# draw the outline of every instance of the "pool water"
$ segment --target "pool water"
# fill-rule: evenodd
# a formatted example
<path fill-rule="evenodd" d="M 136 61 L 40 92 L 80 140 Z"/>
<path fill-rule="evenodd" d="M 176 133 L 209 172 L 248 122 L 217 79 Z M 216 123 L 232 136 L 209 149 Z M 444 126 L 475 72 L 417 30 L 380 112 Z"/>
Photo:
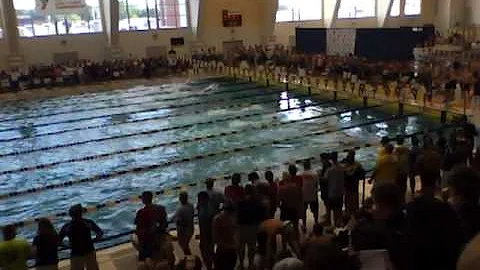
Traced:
<path fill-rule="evenodd" d="M 210 79 L 187 84 L 169 84 L 154 86 L 139 86 L 132 89 L 38 100 L 2 103 L 0 109 L 0 195 L 74 181 L 71 186 L 54 188 L 35 193 L 0 199 L 0 226 L 37 217 L 51 216 L 66 211 L 72 204 L 95 205 L 121 198 L 137 195 L 146 190 L 156 191 L 186 183 L 199 182 L 208 177 L 237 172 L 248 172 L 300 158 L 317 157 L 323 152 L 339 150 L 377 141 L 384 135 L 410 134 L 423 130 L 426 125 L 434 127 L 419 115 L 395 119 L 390 115 L 375 108 L 350 107 L 338 101 L 303 96 L 258 86 L 252 83 L 236 83 L 223 79 Z M 138 203 L 127 202 L 86 215 L 98 223 L 108 236 L 132 230 L 135 211 L 142 206 Z M 357 158 L 368 169 L 372 169 L 377 147 L 358 149 Z M 167 207 L 169 214 L 173 213 L 177 205 L 175 193 L 157 196 L 157 201 Z M 125 174 L 78 183 L 82 179 L 119 171 L 129 171 Z M 26 226 L 20 229 L 21 234 L 30 240 L 33 236 L 37 226 Z M 192 202 L 196 193 L 202 189 L 202 185 L 188 189 Z M 57 218 L 54 223 L 58 228 L 65 222 L 65 218 Z M 157 168 L 133 171 L 134 168 L 144 168 L 162 163 Z M 192 157 L 209 154 L 213 155 L 198 159 Z M 236 148 L 243 149 L 234 152 L 222 153 Z M 276 168 L 277 177 L 284 166 Z"/>

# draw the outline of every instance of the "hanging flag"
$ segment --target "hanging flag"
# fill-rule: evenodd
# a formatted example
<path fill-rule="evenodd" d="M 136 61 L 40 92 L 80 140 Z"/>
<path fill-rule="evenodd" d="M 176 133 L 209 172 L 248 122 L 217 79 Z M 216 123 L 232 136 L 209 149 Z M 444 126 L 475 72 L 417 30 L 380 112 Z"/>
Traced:
<path fill-rule="evenodd" d="M 356 34 L 356 29 L 327 29 L 327 55 L 334 55 L 345 56 L 350 54 L 354 54 L 355 50 Z"/>

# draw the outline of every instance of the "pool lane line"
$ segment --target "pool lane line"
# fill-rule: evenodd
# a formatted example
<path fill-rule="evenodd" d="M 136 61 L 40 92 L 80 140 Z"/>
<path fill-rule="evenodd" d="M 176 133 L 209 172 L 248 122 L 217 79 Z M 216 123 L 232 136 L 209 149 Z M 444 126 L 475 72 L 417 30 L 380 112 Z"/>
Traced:
<path fill-rule="evenodd" d="M 147 88 L 157 85 L 160 86 L 168 85 L 172 85 L 172 83 L 166 83 L 164 84 L 158 83 L 154 85 L 143 85 L 143 87 L 139 88 L 111 89 L 113 90 L 102 92 L 84 92 L 83 94 L 75 95 L 70 95 L 67 97 L 63 96 L 59 97 L 49 97 L 38 99 L 23 99 L 12 101 L 6 101 L 9 103 L 16 103 L 14 104 L 6 104 L 5 108 L 16 108 L 27 105 L 29 101 L 30 102 L 34 101 L 44 105 L 48 105 L 47 108 L 52 108 L 58 106 L 58 104 L 51 104 L 52 102 L 65 101 L 74 101 L 69 105 L 76 105 L 83 102 L 88 102 L 87 98 L 94 97 L 98 95 L 100 97 L 111 97 L 117 95 L 115 94 L 122 95 L 129 93 L 134 93 L 144 91 L 149 91 Z M 255 82 L 239 81 L 235 84 L 241 85 L 242 84 L 255 84 Z M 102 101 L 108 101 L 114 98 L 104 98 L 102 99 L 96 99 Z M 208 84 L 208 82 L 197 85 L 193 86 L 200 86 L 203 84 Z M 97 85 L 98 87 L 105 86 L 110 86 L 108 85 Z M 179 83 L 182 84 L 189 85 L 191 84 L 185 83 Z M 224 86 L 226 86 L 227 82 L 226 80 Z M 167 88 L 160 88 L 163 89 L 169 89 Z M 233 80 L 229 81 L 233 83 Z M 139 95 L 139 97 L 143 95 Z"/>
<path fill-rule="evenodd" d="M 139 203 L 141 200 L 141 195 L 134 195 L 132 196 L 125 197 L 118 199 L 110 200 L 94 205 L 88 205 L 84 207 L 86 213 L 92 213 L 102 209 L 115 207 L 120 204 L 128 202 L 133 203 Z M 199 186 L 204 184 L 204 181 L 200 180 L 193 182 L 185 183 L 176 186 L 163 188 L 153 192 L 156 196 L 161 195 L 172 196 L 179 191 L 186 191 L 191 188 Z M 241 173 L 241 175 L 246 175 L 252 171 L 264 171 L 276 169 L 282 166 L 287 166 L 291 164 L 297 164 L 301 163 L 305 160 L 318 160 L 320 155 L 316 156 L 303 158 L 297 158 L 292 160 L 288 160 L 274 165 L 270 165 L 263 168 L 254 168 L 250 171 Z M 24 227 L 33 225 L 43 218 L 47 218 L 53 222 L 58 218 L 68 216 L 68 212 L 60 212 L 52 215 L 29 219 L 6 225 L 0 226 L 2 228 L 11 225 L 18 227 Z M 349 147 L 345 147 L 337 152 L 347 153 L 353 149 L 358 150 L 371 147 L 380 146 L 380 143 L 366 143 L 360 145 Z M 231 179 L 232 172 L 228 172 L 210 177 L 208 177 L 217 181 L 225 181 Z M 418 131 L 404 136 L 405 139 L 423 134 L 425 131 Z M 431 132 L 450 128 L 456 125 L 445 125 L 432 130 Z M 389 137 L 389 141 L 394 141 L 396 137 Z"/>
<path fill-rule="evenodd" d="M 222 151 L 209 153 L 168 161 L 146 166 L 141 166 L 125 170 L 110 172 L 108 173 L 98 174 L 94 176 L 72 180 L 62 183 L 48 185 L 36 188 L 32 188 L 8 193 L 0 194 L 0 200 L 39 192 L 47 190 L 51 190 L 73 186 L 79 184 L 90 183 L 125 175 L 146 172 L 169 166 L 212 157 L 241 152 L 278 143 L 287 142 L 292 140 L 299 139 L 309 136 L 318 136 L 364 126 L 373 125 L 377 123 L 386 122 L 413 116 L 420 114 L 416 113 L 414 114 L 407 114 L 400 116 L 394 116 L 386 118 L 355 125 L 344 127 L 338 129 L 326 130 L 303 134 L 284 139 L 270 141 L 244 147 L 239 147 Z"/>
<path fill-rule="evenodd" d="M 26 120 L 31 120 L 39 118 L 53 116 L 83 112 L 100 110 L 107 109 L 119 108 L 137 105 L 147 105 L 162 102 L 174 101 L 186 99 L 190 98 L 203 97 L 209 97 L 229 93 L 252 91 L 263 88 L 265 87 L 254 85 L 250 86 L 245 88 L 236 89 L 232 90 L 232 89 L 221 91 L 213 92 L 209 94 L 199 94 L 187 95 L 179 97 L 175 97 L 162 99 L 137 101 L 137 102 L 126 103 L 113 105 L 105 105 L 97 107 L 89 108 L 85 108 L 75 109 L 68 111 L 64 111 L 54 112 L 32 116 L 21 117 L 5 119 L 0 119 L 0 123 L 12 122 Z M 154 92 L 142 96 L 126 97 L 121 99 L 122 101 L 139 98 L 148 97 L 152 97 L 168 95 L 175 92 Z M 93 101 L 88 104 L 97 103 L 101 103 L 96 101 Z M 68 106 L 74 106 L 75 104 L 71 105 L 65 105 Z M 186 92 L 193 92 L 191 91 L 183 91 Z"/>
<path fill-rule="evenodd" d="M 143 131 L 126 134 L 121 134 L 113 136 L 106 137 L 81 141 L 72 142 L 50 146 L 43 147 L 11 152 L 7 153 L 0 154 L 0 158 L 11 156 L 15 156 L 44 151 L 68 147 L 81 145 L 94 142 L 100 142 L 123 138 L 126 138 L 143 135 L 148 135 L 168 131 L 176 130 L 193 127 L 199 125 L 205 125 L 217 123 L 227 122 L 232 120 L 236 120 L 258 116 L 266 114 L 265 112 L 256 112 L 235 116 L 231 116 L 224 118 L 220 118 L 215 120 L 211 120 L 180 125 L 178 126 L 168 126 L 156 129 L 147 130 Z M 328 101 L 320 102 L 310 105 L 303 107 L 311 107 L 326 104 L 334 103 L 339 101 L 330 100 Z M 294 110 L 301 109 L 301 106 L 293 108 L 278 110 L 270 112 L 270 114 L 289 111 Z"/>
<path fill-rule="evenodd" d="M 265 96 L 278 94 L 281 92 L 270 91 L 255 95 L 245 95 L 229 98 L 216 99 L 216 100 L 201 101 L 189 103 L 174 105 L 169 105 L 161 107 L 140 110 L 128 112 L 90 116 L 81 118 L 62 120 L 60 121 L 36 124 L 29 126 L 31 128 L 42 127 L 60 124 L 69 123 L 73 123 L 75 122 L 89 120 L 105 118 L 119 116 L 124 116 L 125 114 L 151 112 L 166 109 L 174 109 L 181 108 L 198 105 L 211 104 L 220 103 L 233 100 L 240 99 Z M 21 128 L 21 126 L 17 126 L 8 128 L 0 129 L 0 133 L 12 131 L 17 130 Z M 151 102 L 154 103 L 162 103 L 160 102 Z M 262 87 L 257 88 L 261 89 Z"/>
<path fill-rule="evenodd" d="M 88 130 L 120 125 L 142 122 L 154 120 L 165 119 L 182 116 L 204 113 L 206 111 L 204 110 L 198 110 L 186 112 L 168 114 L 146 118 L 134 119 L 129 119 L 124 122 L 110 122 L 87 126 L 81 127 L 75 127 L 70 129 L 66 129 L 55 131 L 37 134 L 27 137 L 16 137 L 4 139 L 0 139 L 0 143 L 7 142 L 23 140 L 53 135 L 56 135 L 74 131 Z M 251 106 L 272 103 L 278 101 L 287 100 L 289 99 L 282 99 L 277 98 L 255 103 L 244 103 L 234 104 L 226 106 L 212 107 L 208 109 L 220 110 L 224 109 L 241 108 L 247 106 Z M 310 96 L 306 95 L 296 95 L 290 99 L 306 98 L 311 97 L 317 96 L 315 93 Z M 338 99 L 338 101 L 347 100 L 345 99 Z"/>
<path fill-rule="evenodd" d="M 88 100 L 84 100 L 80 102 L 76 102 L 69 104 L 64 105 L 66 106 L 73 107 L 85 103 L 92 104 L 106 102 L 110 102 L 114 101 L 118 98 L 122 101 L 126 100 L 139 98 L 153 96 L 159 96 L 157 97 L 173 94 L 177 92 L 187 93 L 190 92 L 200 91 L 200 89 L 188 89 L 173 91 L 162 91 L 162 89 L 156 90 L 150 90 L 140 89 L 143 90 L 148 91 L 148 93 L 142 93 L 138 95 L 134 95 L 125 97 L 112 95 L 111 98 L 105 99 L 96 99 L 89 102 Z M 14 119 L 10 118 L 4 120 L 0 120 L 0 122 L 6 122 L 20 120 L 32 119 L 42 117 L 64 114 L 93 110 L 106 109 L 111 107 L 105 106 L 96 108 L 68 111 L 52 112 L 41 115 L 31 116 L 18 118 Z M 21 112 L 17 112 L 14 114 L 19 115 L 27 113 L 32 110 L 24 107 Z M 41 107 L 44 109 L 58 108 L 58 104 L 53 104 L 50 106 Z M 231 89 L 222 91 L 225 93 L 233 92 L 241 89 Z M 236 84 L 230 84 L 233 86 L 239 86 L 249 84 L 247 83 L 240 83 Z M 247 86 L 246 88 L 252 88 L 257 85 L 254 83 L 250 83 L 250 87 Z M 128 104 L 119 104 L 114 106 L 122 107 L 123 106 L 128 106 Z M 130 103 L 131 105 L 142 104 L 137 102 L 138 103 Z M 167 98 L 163 101 L 169 101 L 169 98 Z M 0 111 L 0 113 L 6 114 L 5 113 Z M 162 101 L 161 99 L 156 101 Z"/>
<path fill-rule="evenodd" d="M 283 122 L 275 123 L 267 123 L 252 127 L 215 134 L 211 134 L 203 136 L 162 143 L 157 143 L 152 145 L 115 151 L 113 152 L 93 155 L 48 163 L 27 167 L 3 171 L 0 171 L 0 175 L 4 175 L 50 168 L 60 165 L 85 161 L 90 161 L 98 159 L 102 159 L 122 154 L 141 152 L 163 147 L 173 146 L 186 143 L 202 141 L 202 140 L 218 138 L 226 136 L 241 134 L 242 133 L 256 130 L 260 131 L 268 128 L 277 127 L 328 117 L 354 111 L 356 112 L 361 110 L 374 109 L 379 107 L 382 105 L 374 105 L 365 107 L 351 108 L 341 111 L 306 118 Z M 303 109 L 309 107 L 316 106 L 318 105 L 310 105 L 296 108 L 297 109 Z M 282 110 L 281 112 L 285 112 L 287 110 Z M 272 119 L 276 119 L 275 115 Z M 293 109 L 286 109 L 291 110 Z"/>

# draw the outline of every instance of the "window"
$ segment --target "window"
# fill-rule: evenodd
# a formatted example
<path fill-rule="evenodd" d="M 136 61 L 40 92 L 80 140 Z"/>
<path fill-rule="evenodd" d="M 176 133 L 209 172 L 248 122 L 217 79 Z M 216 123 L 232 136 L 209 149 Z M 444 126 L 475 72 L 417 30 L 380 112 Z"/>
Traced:
<path fill-rule="evenodd" d="M 420 15 L 421 13 L 421 9 L 422 1 L 420 0 L 405 0 L 405 5 L 404 14 L 408 16 L 416 15 Z"/>
<path fill-rule="evenodd" d="M 340 4 L 340 8 L 338 14 L 338 18 L 342 19 L 353 18 L 360 18 L 375 17 L 376 13 L 376 0 L 342 0 Z"/>
<path fill-rule="evenodd" d="M 85 5 L 72 7 L 68 5 L 68 0 L 58 1 L 54 2 L 43 11 L 41 6 L 36 6 L 36 1 L 40 5 L 43 1 L 29 0 L 14 0 L 14 4 L 16 11 L 19 35 L 23 37 L 43 36 L 67 34 L 95 33 L 102 31 L 102 26 L 100 14 L 99 0 L 90 0 L 80 1 Z"/>
<path fill-rule="evenodd" d="M 322 0 L 279 0 L 279 4 L 278 9 L 276 15 L 276 22 L 300 21 L 313 20 L 322 20 Z"/>
<path fill-rule="evenodd" d="M 340 4 L 340 8 L 338 14 L 338 18 L 360 18 L 375 17 L 376 13 L 376 0 L 342 0 Z"/>
<path fill-rule="evenodd" d="M 186 0 L 119 0 L 120 7 L 119 30 L 124 31 L 149 30 L 152 29 L 179 28 L 188 26 L 187 11 L 187 5 Z"/>
<path fill-rule="evenodd" d="M 392 17 L 396 17 L 400 16 L 401 2 L 400 0 L 394 0 L 390 11 L 390 16 Z"/>

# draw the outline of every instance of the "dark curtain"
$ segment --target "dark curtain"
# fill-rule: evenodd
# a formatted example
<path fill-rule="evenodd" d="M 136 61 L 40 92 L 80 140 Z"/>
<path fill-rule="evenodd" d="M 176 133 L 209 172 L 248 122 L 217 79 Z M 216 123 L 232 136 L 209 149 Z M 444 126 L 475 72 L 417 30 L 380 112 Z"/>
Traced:
<path fill-rule="evenodd" d="M 308 54 L 317 54 L 326 52 L 326 42 L 327 44 L 326 35 L 326 28 L 296 28 L 296 48 L 297 52 Z"/>
<path fill-rule="evenodd" d="M 386 28 L 358 29 L 357 32 L 355 54 L 358 56 L 365 57 L 372 60 L 406 60 L 413 59 L 413 50 L 417 45 L 421 45 L 430 38 L 434 31 L 431 27 L 403 27 L 399 28 Z"/>

